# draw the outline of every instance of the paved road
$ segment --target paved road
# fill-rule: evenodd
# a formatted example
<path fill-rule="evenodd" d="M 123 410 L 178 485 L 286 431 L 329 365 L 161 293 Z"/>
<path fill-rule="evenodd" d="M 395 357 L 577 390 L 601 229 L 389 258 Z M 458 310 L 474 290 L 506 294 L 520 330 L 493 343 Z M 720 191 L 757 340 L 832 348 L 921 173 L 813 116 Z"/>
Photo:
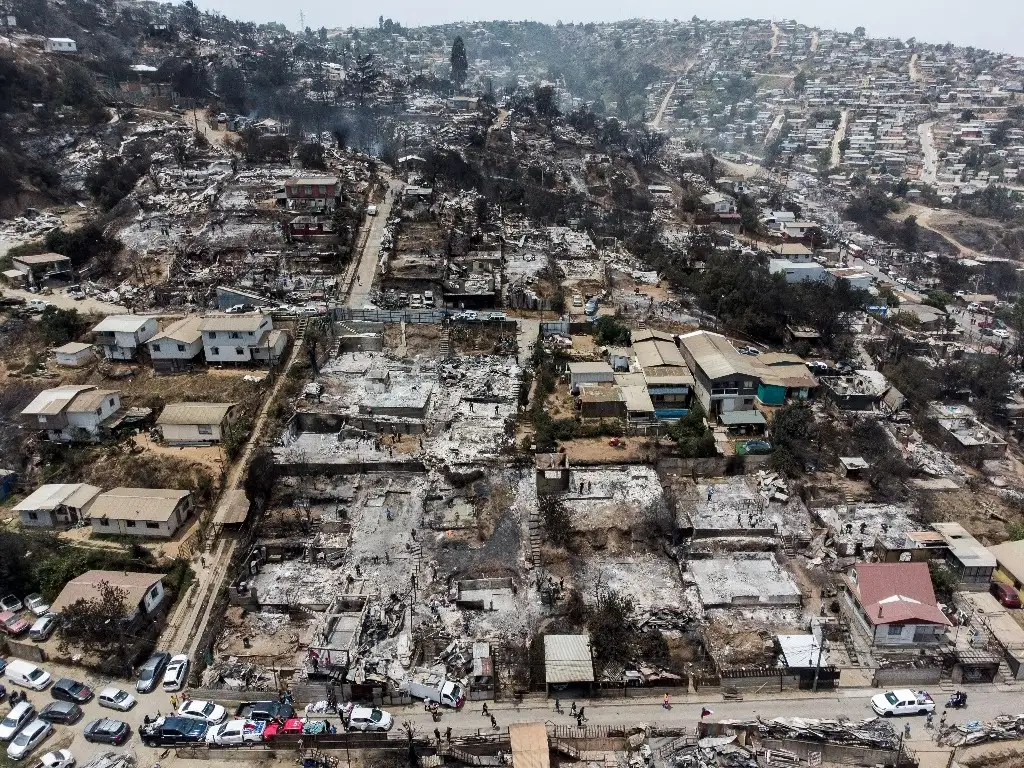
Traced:
<path fill-rule="evenodd" d="M 360 309 L 369 303 L 370 295 L 378 265 L 380 248 L 386 224 L 390 216 L 394 201 L 404 186 L 400 180 L 392 180 L 389 185 L 389 193 L 378 207 L 377 216 L 367 217 L 370 230 L 360 255 L 356 273 L 356 279 L 351 288 L 346 304 L 349 308 Z"/>
<path fill-rule="evenodd" d="M 58 308 L 67 309 L 75 309 L 84 314 L 97 314 L 106 315 L 127 313 L 127 307 L 89 297 L 77 301 L 63 293 L 57 292 L 47 295 L 42 295 L 24 290 L 9 288 L 3 288 L 3 295 L 9 297 L 20 297 L 27 301 L 36 300 L 42 300 Z"/>
<path fill-rule="evenodd" d="M 803 691 L 750 693 L 742 701 L 722 701 L 719 694 L 672 696 L 672 709 L 664 710 L 658 697 L 582 701 L 590 724 L 630 725 L 644 723 L 693 728 L 699 719 L 701 708 L 705 706 L 714 711 L 709 720 L 787 717 L 865 718 L 873 716 L 867 701 L 878 689 L 858 688 L 818 694 Z M 116 713 L 99 707 L 95 699 L 84 706 L 85 718 L 74 726 L 57 726 L 55 734 L 40 746 L 39 753 L 67 745 L 81 764 L 109 747 L 87 743 L 82 736 L 83 726 L 95 717 L 112 716 L 132 725 L 133 735 L 123 750 L 135 753 L 140 765 L 151 765 L 161 758 L 162 750 L 146 748 L 138 739 L 137 729 L 146 714 L 167 713 L 170 707 L 169 693 L 135 694 L 133 680 L 112 680 L 72 667 L 47 662 L 43 666 L 56 678 L 67 676 L 89 684 L 96 692 L 109 683 L 122 688 L 136 696 L 140 703 L 129 713 Z M 490 720 L 481 715 L 481 702 L 470 702 L 460 711 L 445 710 L 440 722 L 435 723 L 420 704 L 390 709 L 397 722 L 413 721 L 421 735 L 430 734 L 436 726 L 443 730 L 450 726 L 456 736 L 491 732 Z M 1008 686 L 991 685 L 969 688 L 970 704 L 966 710 L 950 711 L 946 722 L 952 724 L 978 719 L 989 720 L 1000 714 L 1018 714 L 1023 708 L 1020 691 Z M 565 715 L 554 712 L 554 700 L 530 697 L 519 707 L 503 702 L 489 704 L 500 730 L 515 722 L 551 722 L 571 726 L 575 721 L 568 713 L 572 699 L 561 700 Z M 924 743 L 928 736 L 922 717 L 905 718 L 911 725 L 912 739 Z M 38 709 L 53 699 L 48 692 L 29 692 L 29 698 Z M 230 712 L 235 706 L 224 700 Z"/>
<path fill-rule="evenodd" d="M 840 123 L 834 135 L 831 147 L 830 167 L 838 166 L 841 160 L 841 155 L 840 144 L 845 137 L 847 130 L 849 114 L 849 109 L 844 109 L 841 113 Z"/>
<path fill-rule="evenodd" d="M 656 129 L 660 127 L 662 121 L 667 108 L 673 94 L 680 80 L 678 79 L 672 83 L 672 84 L 666 93 L 655 117 L 651 122 L 651 126 Z"/>
<path fill-rule="evenodd" d="M 936 183 L 938 158 L 934 143 L 933 122 L 929 121 L 918 124 L 919 137 L 922 150 L 923 162 L 921 174 L 921 181 L 932 186 Z"/>

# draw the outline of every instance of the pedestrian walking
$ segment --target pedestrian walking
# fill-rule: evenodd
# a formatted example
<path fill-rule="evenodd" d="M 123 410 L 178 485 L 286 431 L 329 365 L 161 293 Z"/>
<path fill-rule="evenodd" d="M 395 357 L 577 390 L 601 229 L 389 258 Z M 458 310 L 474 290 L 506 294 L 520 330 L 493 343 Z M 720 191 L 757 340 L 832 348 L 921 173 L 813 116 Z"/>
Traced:
<path fill-rule="evenodd" d="M 434 732 L 435 738 L 437 743 L 440 743 L 441 739 L 441 734 L 439 729 L 435 727 Z"/>
<path fill-rule="evenodd" d="M 482 707 L 482 714 L 483 716 L 487 716 L 489 712 L 487 703 L 485 701 Z"/>
<path fill-rule="evenodd" d="M 448 744 L 451 744 L 452 738 L 452 729 L 450 726 L 446 728 L 445 735 L 446 740 Z"/>
<path fill-rule="evenodd" d="M 947 711 L 944 709 L 941 714 L 939 724 L 940 729 L 945 727 L 946 719 L 947 715 Z"/>
<path fill-rule="evenodd" d="M 904 738 L 909 739 L 911 735 L 911 727 L 910 723 L 905 723 L 904 728 Z"/>
<path fill-rule="evenodd" d="M 663 699 L 663 708 L 665 709 L 669 709 L 670 707 L 670 703 L 669 694 L 665 693 Z"/>
<path fill-rule="evenodd" d="M 560 714 L 562 713 L 562 707 L 561 709 L 560 699 L 556 698 L 554 707 L 556 712 Z"/>
<path fill-rule="evenodd" d="M 178 707 L 178 700 L 177 696 L 172 694 L 170 698 L 170 702 L 172 709 L 177 709 Z"/>
<path fill-rule="evenodd" d="M 583 723 L 581 715 L 577 714 L 576 718 L 577 722 L 577 727 L 581 728 L 583 727 Z"/>
<path fill-rule="evenodd" d="M 571 716 L 576 716 L 577 712 L 577 707 L 575 701 L 573 701 L 571 706 L 570 713 Z"/>
<path fill-rule="evenodd" d="M 586 716 L 585 715 L 585 707 L 580 707 L 579 712 L 579 717 L 581 721 L 586 722 L 587 720 Z"/>
<path fill-rule="evenodd" d="M 493 730 L 499 730 L 498 724 L 497 724 L 495 716 L 492 713 L 490 716 L 491 726 Z"/>

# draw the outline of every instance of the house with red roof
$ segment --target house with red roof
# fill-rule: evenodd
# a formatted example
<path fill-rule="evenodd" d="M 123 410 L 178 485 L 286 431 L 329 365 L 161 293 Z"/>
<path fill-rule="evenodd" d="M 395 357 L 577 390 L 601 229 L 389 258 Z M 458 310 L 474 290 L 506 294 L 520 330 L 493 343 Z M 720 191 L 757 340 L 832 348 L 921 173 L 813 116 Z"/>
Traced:
<path fill-rule="evenodd" d="M 927 562 L 899 562 L 895 563 L 860 563 L 851 568 L 845 578 L 845 600 L 847 611 L 870 637 L 872 646 L 934 646 L 939 644 L 950 622 L 938 607 Z"/>

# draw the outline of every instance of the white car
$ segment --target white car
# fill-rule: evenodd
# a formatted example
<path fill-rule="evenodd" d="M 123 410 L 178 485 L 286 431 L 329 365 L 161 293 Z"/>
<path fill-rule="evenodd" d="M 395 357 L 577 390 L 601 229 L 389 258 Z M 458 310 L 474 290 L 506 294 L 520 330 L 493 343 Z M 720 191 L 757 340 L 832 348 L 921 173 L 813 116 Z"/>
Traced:
<path fill-rule="evenodd" d="M 209 729 L 206 738 L 208 744 L 220 746 L 232 746 L 250 743 L 258 743 L 263 741 L 263 735 L 267 722 L 244 719 L 233 719 Z"/>
<path fill-rule="evenodd" d="M 25 757 L 53 732 L 53 726 L 47 721 L 37 718 L 27 725 L 14 739 L 8 747 L 7 752 L 8 757 L 13 760 L 19 760 Z"/>
<path fill-rule="evenodd" d="M 134 707 L 136 703 L 135 698 L 125 691 L 113 686 L 109 686 L 99 692 L 97 700 L 99 706 L 121 711 L 128 711 Z"/>
<path fill-rule="evenodd" d="M 191 717 L 201 719 L 211 725 L 215 725 L 221 723 L 225 718 L 227 713 L 225 708 L 212 702 L 197 700 L 187 700 L 182 703 L 178 710 L 179 715 L 185 717 Z"/>
<path fill-rule="evenodd" d="M 29 702 L 18 702 L 0 722 L 0 741 L 11 741 L 20 729 L 32 721 L 36 714 L 34 707 Z"/>
<path fill-rule="evenodd" d="M 1010 339 L 1010 333 L 1008 330 L 1001 328 L 997 328 L 992 331 L 992 335 L 1004 339 Z"/>
<path fill-rule="evenodd" d="M 38 299 L 34 299 L 27 302 L 26 307 L 30 312 L 40 313 L 46 310 L 50 306 L 49 302 Z"/>
<path fill-rule="evenodd" d="M 394 721 L 392 715 L 380 709 L 363 707 L 353 707 L 346 727 L 351 730 L 372 731 L 389 731 L 393 727 Z"/>
<path fill-rule="evenodd" d="M 935 707 L 934 701 L 926 691 L 915 691 L 908 689 L 899 689 L 875 695 L 870 701 L 871 708 L 878 714 L 886 717 L 917 714 L 924 715 L 934 711 Z"/>
<path fill-rule="evenodd" d="M 25 605 L 35 616 L 40 617 L 44 616 L 49 612 L 50 606 L 48 602 L 38 593 L 34 593 L 27 596 L 24 601 Z"/>
<path fill-rule="evenodd" d="M 366 211 L 367 215 L 372 216 L 376 216 L 378 211 L 377 205 L 368 205 Z"/>
<path fill-rule="evenodd" d="M 180 654 L 172 657 L 169 662 L 163 678 L 162 685 L 163 690 L 170 692 L 178 691 L 183 687 L 187 674 L 189 666 L 189 660 L 187 655 Z"/>
<path fill-rule="evenodd" d="M 71 768 L 75 765 L 76 761 L 71 751 L 67 749 L 61 749 L 44 754 L 40 759 L 38 765 L 34 768 Z"/>
<path fill-rule="evenodd" d="M 30 629 L 29 636 L 32 641 L 38 642 L 47 641 L 57 628 L 57 617 L 53 614 L 48 614 L 37 619 Z"/>

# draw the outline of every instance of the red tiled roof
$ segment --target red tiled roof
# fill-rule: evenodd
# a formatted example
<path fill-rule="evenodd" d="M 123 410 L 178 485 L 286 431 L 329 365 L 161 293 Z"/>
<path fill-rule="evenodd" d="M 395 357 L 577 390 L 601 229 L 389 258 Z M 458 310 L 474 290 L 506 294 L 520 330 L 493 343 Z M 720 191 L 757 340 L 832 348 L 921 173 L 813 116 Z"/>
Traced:
<path fill-rule="evenodd" d="M 949 621 L 937 606 L 928 566 L 925 562 L 912 563 L 862 563 L 855 566 L 850 583 L 856 597 L 866 613 L 868 621 L 874 626 L 910 622 L 949 625 Z"/>

